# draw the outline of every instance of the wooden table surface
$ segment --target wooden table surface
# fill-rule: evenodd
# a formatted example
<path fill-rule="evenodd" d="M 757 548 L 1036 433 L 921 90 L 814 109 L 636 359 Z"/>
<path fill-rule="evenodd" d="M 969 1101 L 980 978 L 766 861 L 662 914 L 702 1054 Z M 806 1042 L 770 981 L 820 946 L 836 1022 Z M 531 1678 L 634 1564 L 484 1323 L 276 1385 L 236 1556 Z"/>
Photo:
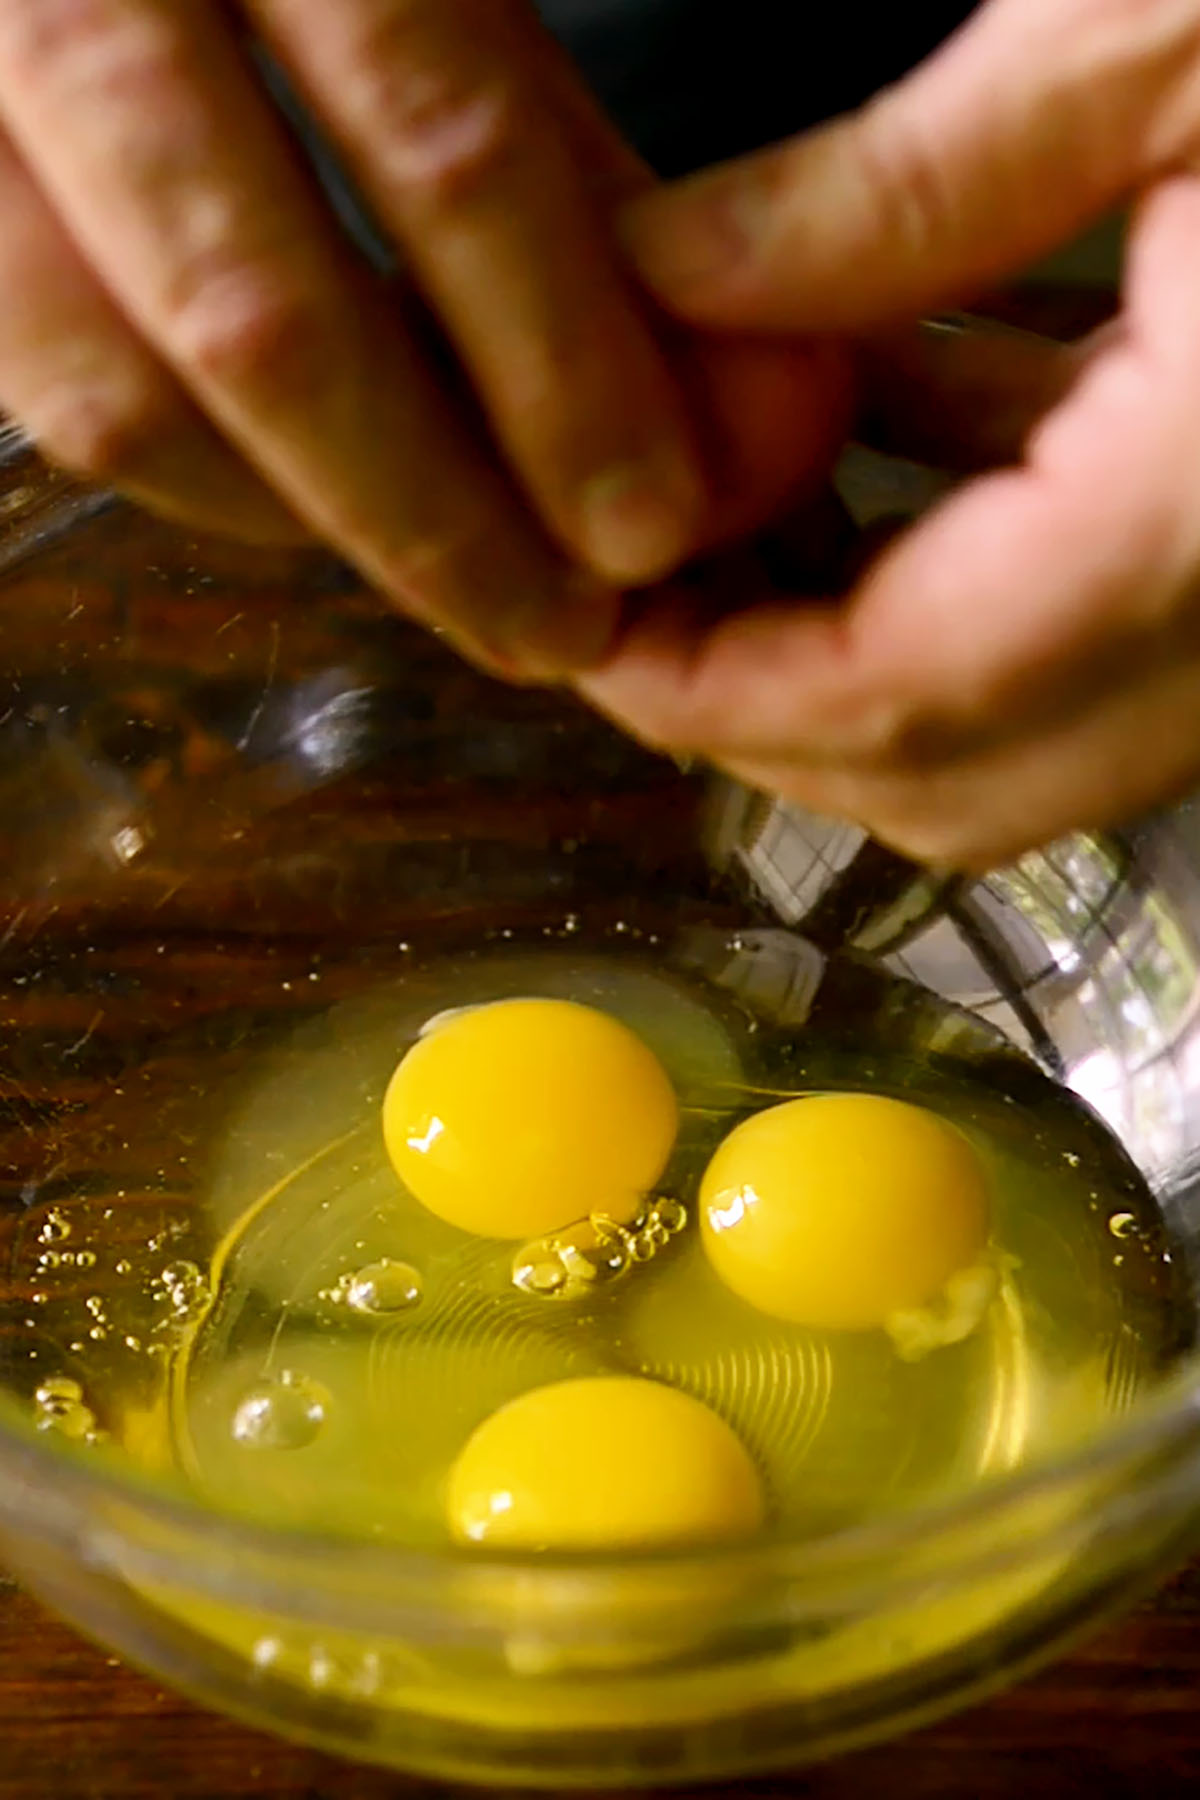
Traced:
<path fill-rule="evenodd" d="M 1167 1800 L 1200 1792 L 1200 1570 L 1198 1565 L 1176 1580 L 1158 1598 L 1056 1667 L 975 1709 L 896 1742 L 793 1777 L 704 1791 L 715 1800 L 737 1792 L 752 1800 L 845 1800 L 878 1795 L 894 1800 Z M 205 1713 L 81 1640 L 0 1575 L 0 1800 L 344 1800 L 438 1800 L 452 1790 L 340 1762 Z"/>

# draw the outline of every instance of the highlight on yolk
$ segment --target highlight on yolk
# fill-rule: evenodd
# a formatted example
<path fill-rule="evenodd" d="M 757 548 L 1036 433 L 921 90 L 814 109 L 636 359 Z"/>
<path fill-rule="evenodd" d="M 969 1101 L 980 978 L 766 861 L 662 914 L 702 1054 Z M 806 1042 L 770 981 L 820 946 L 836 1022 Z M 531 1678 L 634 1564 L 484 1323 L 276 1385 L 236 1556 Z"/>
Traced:
<path fill-rule="evenodd" d="M 525 1393 L 488 1418 L 469 1439 L 450 1472 L 446 1511 L 453 1535 L 462 1542 L 512 1548 L 575 1550 L 677 1545 L 742 1538 L 762 1526 L 764 1511 L 762 1487 L 756 1467 L 737 1435 L 718 1415 L 689 1395 L 645 1378 L 600 1376 L 559 1382 Z"/>
<path fill-rule="evenodd" d="M 988 1196 L 981 1167 L 967 1139 L 934 1112 L 877 1094 L 839 1093 L 798 1098 L 760 1112 L 739 1125 L 718 1148 L 704 1175 L 700 1194 L 701 1234 L 712 1268 L 732 1290 L 763 1313 L 820 1331 L 883 1328 L 937 1302 L 983 1254 L 989 1231 Z M 954 1341 L 976 1322 L 991 1293 L 977 1283 L 961 1297 L 975 1317 L 948 1320 L 940 1341 Z"/>
<path fill-rule="evenodd" d="M 484 1236 L 519 1239 L 547 1233 L 597 1213 L 624 1224 L 635 1216 L 669 1159 L 678 1128 L 678 1107 L 672 1085 L 660 1062 L 633 1032 L 609 1015 L 567 1000 L 529 998 L 500 1001 L 452 1014 L 422 1037 L 399 1063 L 382 1103 L 386 1150 L 398 1175 L 420 1203 L 445 1222 Z"/>

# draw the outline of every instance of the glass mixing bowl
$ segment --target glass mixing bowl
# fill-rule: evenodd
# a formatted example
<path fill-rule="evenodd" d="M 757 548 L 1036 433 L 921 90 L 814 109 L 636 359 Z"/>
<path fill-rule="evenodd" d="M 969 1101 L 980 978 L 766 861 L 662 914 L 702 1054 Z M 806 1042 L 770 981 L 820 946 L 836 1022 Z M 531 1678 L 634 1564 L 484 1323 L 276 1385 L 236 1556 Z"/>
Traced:
<path fill-rule="evenodd" d="M 236 1086 L 264 1041 L 371 987 L 381 969 L 491 934 L 611 930 L 644 947 L 681 934 L 710 960 L 738 934 L 762 1003 L 801 1019 L 846 953 L 896 973 L 886 1005 L 860 1000 L 859 1028 L 925 1056 L 1049 1074 L 1095 1108 L 1141 1169 L 1170 1226 L 1177 1276 L 1188 1293 L 1199 1284 L 1200 1060 L 1200 815 L 1186 807 L 1109 837 L 1075 837 L 983 880 L 957 885 L 924 877 L 845 827 L 828 825 L 642 752 L 560 695 L 494 686 L 386 612 L 330 560 L 202 544 L 48 474 L 9 437 L 0 498 L 0 1552 L 31 1589 L 89 1633 L 210 1704 L 341 1751 L 401 1767 L 492 1782 L 645 1784 L 730 1774 L 815 1757 L 961 1702 L 1050 1654 L 1186 1553 L 1200 1492 L 1200 1373 L 1187 1357 L 1155 1393 L 1122 1411 L 1134 1383 L 1119 1341 L 1107 1348 L 1113 1425 L 1053 1463 L 998 1476 L 956 1504 L 908 1511 L 808 1541 L 771 1541 L 717 1553 L 559 1559 L 412 1551 L 256 1525 L 197 1502 L 164 1459 L 121 1457 L 112 1395 L 148 1392 L 164 1362 L 133 1332 L 98 1349 L 133 1249 L 161 1248 L 165 1311 L 186 1314 L 204 1258 L 198 1168 L 207 1100 Z"/>

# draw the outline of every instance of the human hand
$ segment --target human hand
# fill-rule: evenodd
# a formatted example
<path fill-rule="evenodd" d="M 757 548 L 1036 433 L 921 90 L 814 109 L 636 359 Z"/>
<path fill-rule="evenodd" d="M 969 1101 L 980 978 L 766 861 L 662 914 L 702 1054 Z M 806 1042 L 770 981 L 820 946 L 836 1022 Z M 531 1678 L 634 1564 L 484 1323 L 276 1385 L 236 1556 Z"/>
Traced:
<path fill-rule="evenodd" d="M 962 377 L 999 454 L 1005 432 L 987 417 L 1003 399 L 1013 465 L 967 484 L 889 545 L 839 603 L 769 601 L 712 625 L 668 595 L 643 613 L 584 691 L 649 741 L 700 754 L 825 812 L 854 816 L 897 847 L 936 864 L 983 866 L 1075 826 L 1116 822 L 1200 776 L 1200 127 L 1200 2 L 1177 0 L 993 0 L 921 70 L 854 117 L 640 203 L 629 220 L 629 240 L 654 291 L 680 319 L 725 330 L 874 334 L 1022 268 L 1121 199 L 1135 198 L 1121 317 L 1084 352 L 1046 353 L 1024 393 L 1025 417 L 1007 392 L 1002 351 L 984 374 L 962 352 L 907 370 L 909 417 L 919 424 L 932 395 L 970 437 Z"/>
<path fill-rule="evenodd" d="M 734 529 L 772 502 L 772 485 L 823 461 L 843 380 L 828 357 L 748 346 L 693 353 L 663 346 L 611 243 L 609 209 L 649 180 L 589 107 L 576 77 L 522 0 L 247 0 L 237 9 L 200 0 L 0 0 L 0 400 L 55 460 L 195 523 L 267 540 L 312 533 L 332 545 L 404 609 L 449 633 L 470 655 L 512 675 L 552 676 L 595 659 L 610 640 L 620 604 L 614 588 L 662 575 L 706 534 Z M 245 53 L 251 29 L 271 50 L 318 117 L 398 250 L 404 277 L 387 286 L 357 261 L 310 182 Z M 465 383 L 430 354 L 427 308 L 462 367 Z"/>

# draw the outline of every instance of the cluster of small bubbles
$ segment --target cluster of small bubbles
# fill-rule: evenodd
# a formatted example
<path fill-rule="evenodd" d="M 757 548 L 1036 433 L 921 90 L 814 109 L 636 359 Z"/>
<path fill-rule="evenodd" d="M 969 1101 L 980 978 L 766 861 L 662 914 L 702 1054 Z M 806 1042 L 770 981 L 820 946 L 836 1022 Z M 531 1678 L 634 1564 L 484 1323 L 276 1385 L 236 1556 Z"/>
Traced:
<path fill-rule="evenodd" d="M 154 1285 L 160 1289 L 168 1302 L 176 1321 L 186 1320 L 199 1312 L 210 1297 L 210 1291 L 203 1273 L 195 1263 L 184 1259 L 165 1266 L 155 1279 Z"/>
<path fill-rule="evenodd" d="M 60 1269 L 88 1269 L 94 1267 L 97 1261 L 96 1253 L 90 1250 L 70 1251 L 45 1250 L 39 1255 L 36 1266 L 39 1272 L 50 1273 Z"/>
<path fill-rule="evenodd" d="M 327 1390 L 310 1378 L 293 1370 L 284 1370 L 277 1375 L 265 1377 L 248 1389 L 234 1411 L 230 1432 L 237 1442 L 250 1449 L 299 1449 L 307 1447 L 316 1439 L 326 1421 L 330 1400 Z"/>
<path fill-rule="evenodd" d="M 1136 1235 L 1137 1229 L 1137 1222 L 1136 1215 L 1128 1211 L 1118 1211 L 1109 1216 L 1107 1223 L 1111 1236 L 1120 1240 L 1126 1240 Z"/>
<path fill-rule="evenodd" d="M 1063 1151 L 1063 1159 L 1071 1168 L 1076 1169 L 1080 1167 L 1081 1162 L 1081 1158 L 1079 1154 L 1073 1151 Z"/>
<path fill-rule="evenodd" d="M 513 1256 L 511 1276 L 513 1285 L 531 1297 L 560 1300 L 577 1300 L 625 1276 L 633 1265 L 648 1262 L 687 1226 L 687 1210 L 677 1199 L 665 1196 L 652 1201 L 628 1228 L 599 1213 L 557 1232 L 524 1244 Z"/>
<path fill-rule="evenodd" d="M 624 1276 L 631 1264 L 631 1239 L 629 1231 L 602 1215 L 594 1215 L 554 1234 L 532 1241 L 516 1252 L 512 1264 L 512 1283 L 521 1291 L 537 1298 L 578 1299 Z"/>
<path fill-rule="evenodd" d="M 58 1208 L 51 1208 L 47 1213 L 38 1232 L 38 1241 L 44 1244 L 60 1243 L 70 1237 L 72 1229 L 71 1223 Z"/>
<path fill-rule="evenodd" d="M 538 1298 L 561 1297 L 567 1286 L 568 1276 L 557 1240 L 541 1239 L 526 1245 L 514 1256 L 512 1268 L 512 1282 L 519 1290 Z"/>
<path fill-rule="evenodd" d="M 187 1220 L 178 1218 L 169 1218 L 155 1234 L 147 1240 L 147 1248 L 152 1254 L 156 1254 L 170 1243 L 176 1241 L 187 1233 L 188 1227 Z"/>
<path fill-rule="evenodd" d="M 81 1385 L 70 1377 L 50 1377 L 38 1386 L 34 1396 L 35 1422 L 38 1431 L 52 1431 L 75 1442 L 97 1443 L 104 1434 L 98 1430 L 95 1414 L 85 1401 Z"/>
<path fill-rule="evenodd" d="M 671 1241 L 672 1232 L 652 1209 L 645 1222 L 633 1235 L 630 1247 L 633 1259 L 640 1263 L 648 1262 Z"/>
<path fill-rule="evenodd" d="M 662 1196 L 654 1200 L 650 1209 L 650 1216 L 656 1224 L 664 1228 L 669 1236 L 676 1236 L 684 1230 L 688 1222 L 688 1214 L 686 1206 L 673 1196 Z"/>

